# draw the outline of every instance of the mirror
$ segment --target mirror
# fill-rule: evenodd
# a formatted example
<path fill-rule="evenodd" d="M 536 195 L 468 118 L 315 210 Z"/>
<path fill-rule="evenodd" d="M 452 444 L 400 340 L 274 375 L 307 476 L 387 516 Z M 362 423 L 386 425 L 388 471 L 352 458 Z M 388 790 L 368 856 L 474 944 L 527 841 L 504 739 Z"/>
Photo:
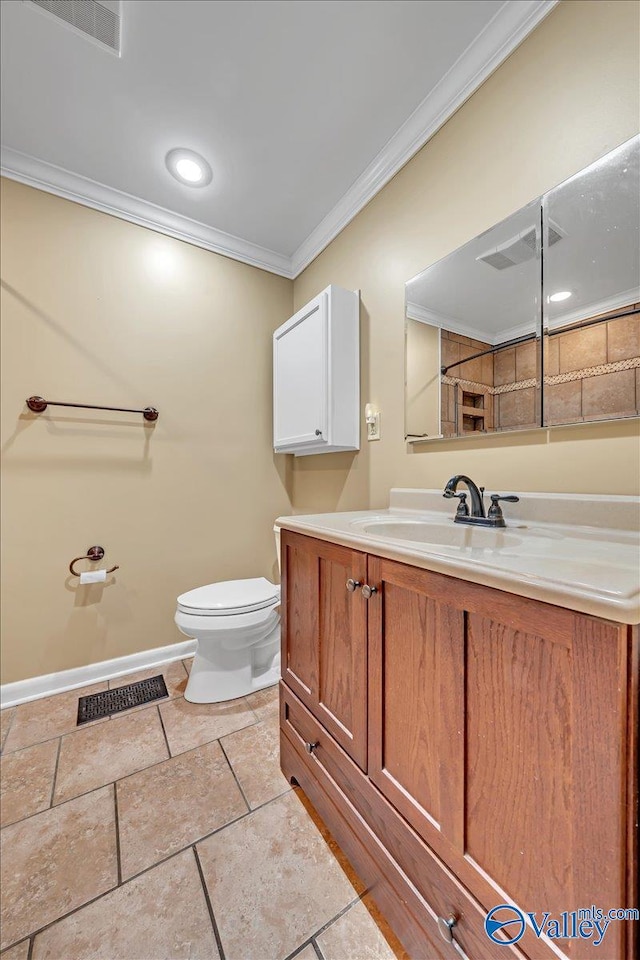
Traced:
<path fill-rule="evenodd" d="M 640 245 L 639 156 L 640 137 L 634 139 L 409 280 L 405 288 L 405 439 L 411 442 L 535 428 L 540 426 L 637 415 L 640 398 Z"/>
<path fill-rule="evenodd" d="M 544 196 L 542 205 L 546 232 L 561 231 L 562 241 L 548 244 L 544 254 L 543 297 L 544 327 L 544 424 L 549 425 L 638 416 L 640 410 L 640 154 L 636 137 Z"/>
<path fill-rule="evenodd" d="M 540 204 L 537 200 L 430 267 L 406 285 L 406 433 L 417 438 L 424 435 L 449 437 L 533 427 L 540 423 L 539 352 L 541 268 L 540 247 Z M 439 401 L 440 413 L 436 412 L 435 401 Z"/>

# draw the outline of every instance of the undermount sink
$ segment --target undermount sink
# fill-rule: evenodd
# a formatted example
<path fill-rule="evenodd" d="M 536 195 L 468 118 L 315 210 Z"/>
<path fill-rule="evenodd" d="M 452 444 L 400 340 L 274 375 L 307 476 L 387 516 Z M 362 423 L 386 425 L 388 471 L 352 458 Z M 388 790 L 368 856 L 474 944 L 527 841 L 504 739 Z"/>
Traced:
<path fill-rule="evenodd" d="M 499 528 L 493 529 L 453 523 L 439 523 L 425 520 L 390 518 L 354 522 L 362 533 L 399 540 L 458 548 L 493 550 L 519 546 L 523 539 Z"/>

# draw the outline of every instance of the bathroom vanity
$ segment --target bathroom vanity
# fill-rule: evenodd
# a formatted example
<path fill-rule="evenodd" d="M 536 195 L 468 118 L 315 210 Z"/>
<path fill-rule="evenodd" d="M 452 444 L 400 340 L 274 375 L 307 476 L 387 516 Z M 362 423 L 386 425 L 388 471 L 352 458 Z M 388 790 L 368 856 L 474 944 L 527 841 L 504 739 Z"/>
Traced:
<path fill-rule="evenodd" d="M 520 494 L 520 503 L 505 509 L 507 529 L 476 529 L 453 523 L 451 503 L 438 491 L 392 491 L 390 510 L 281 518 L 282 592 L 281 765 L 286 776 L 302 787 L 355 867 L 405 947 L 415 960 L 510 957 L 581 959 L 596 954 L 592 939 L 537 937 L 529 922 L 516 945 L 493 944 L 483 928 L 487 911 L 503 903 L 561 920 L 564 912 L 595 906 L 603 909 L 637 907 L 638 674 L 640 602 L 638 574 L 637 499 Z M 637 922 L 610 921 L 598 952 L 609 960 L 637 957 Z"/>

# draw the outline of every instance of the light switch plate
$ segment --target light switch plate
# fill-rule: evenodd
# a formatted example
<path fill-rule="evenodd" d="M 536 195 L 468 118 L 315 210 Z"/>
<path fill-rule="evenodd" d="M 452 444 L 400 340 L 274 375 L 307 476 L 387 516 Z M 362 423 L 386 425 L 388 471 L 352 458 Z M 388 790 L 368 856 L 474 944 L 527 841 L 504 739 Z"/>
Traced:
<path fill-rule="evenodd" d="M 371 413 L 366 419 L 366 424 L 367 440 L 369 441 L 380 440 L 380 413 L 376 411 L 375 413 Z"/>

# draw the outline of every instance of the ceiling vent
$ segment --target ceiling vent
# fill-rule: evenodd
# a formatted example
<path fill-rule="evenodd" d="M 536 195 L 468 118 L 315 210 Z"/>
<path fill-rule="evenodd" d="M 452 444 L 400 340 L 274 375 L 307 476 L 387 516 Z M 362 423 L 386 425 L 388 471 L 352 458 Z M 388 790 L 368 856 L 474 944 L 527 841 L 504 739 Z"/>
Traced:
<path fill-rule="evenodd" d="M 70 28 L 120 56 L 121 44 L 121 20 L 119 0 L 48 0 L 23 0 L 28 6 L 36 8 L 44 13 L 56 18 Z"/>
<path fill-rule="evenodd" d="M 516 236 L 479 256 L 476 260 L 481 261 L 498 270 L 503 270 L 535 258 L 538 253 L 538 243 L 536 227 L 532 226 L 521 232 Z M 546 228 L 548 246 L 552 246 L 563 238 L 565 234 L 556 224 L 549 220 Z"/>
<path fill-rule="evenodd" d="M 551 247 L 552 246 L 563 238 L 567 234 L 559 226 L 549 219 L 546 226 L 547 232 L 547 246 Z"/>

